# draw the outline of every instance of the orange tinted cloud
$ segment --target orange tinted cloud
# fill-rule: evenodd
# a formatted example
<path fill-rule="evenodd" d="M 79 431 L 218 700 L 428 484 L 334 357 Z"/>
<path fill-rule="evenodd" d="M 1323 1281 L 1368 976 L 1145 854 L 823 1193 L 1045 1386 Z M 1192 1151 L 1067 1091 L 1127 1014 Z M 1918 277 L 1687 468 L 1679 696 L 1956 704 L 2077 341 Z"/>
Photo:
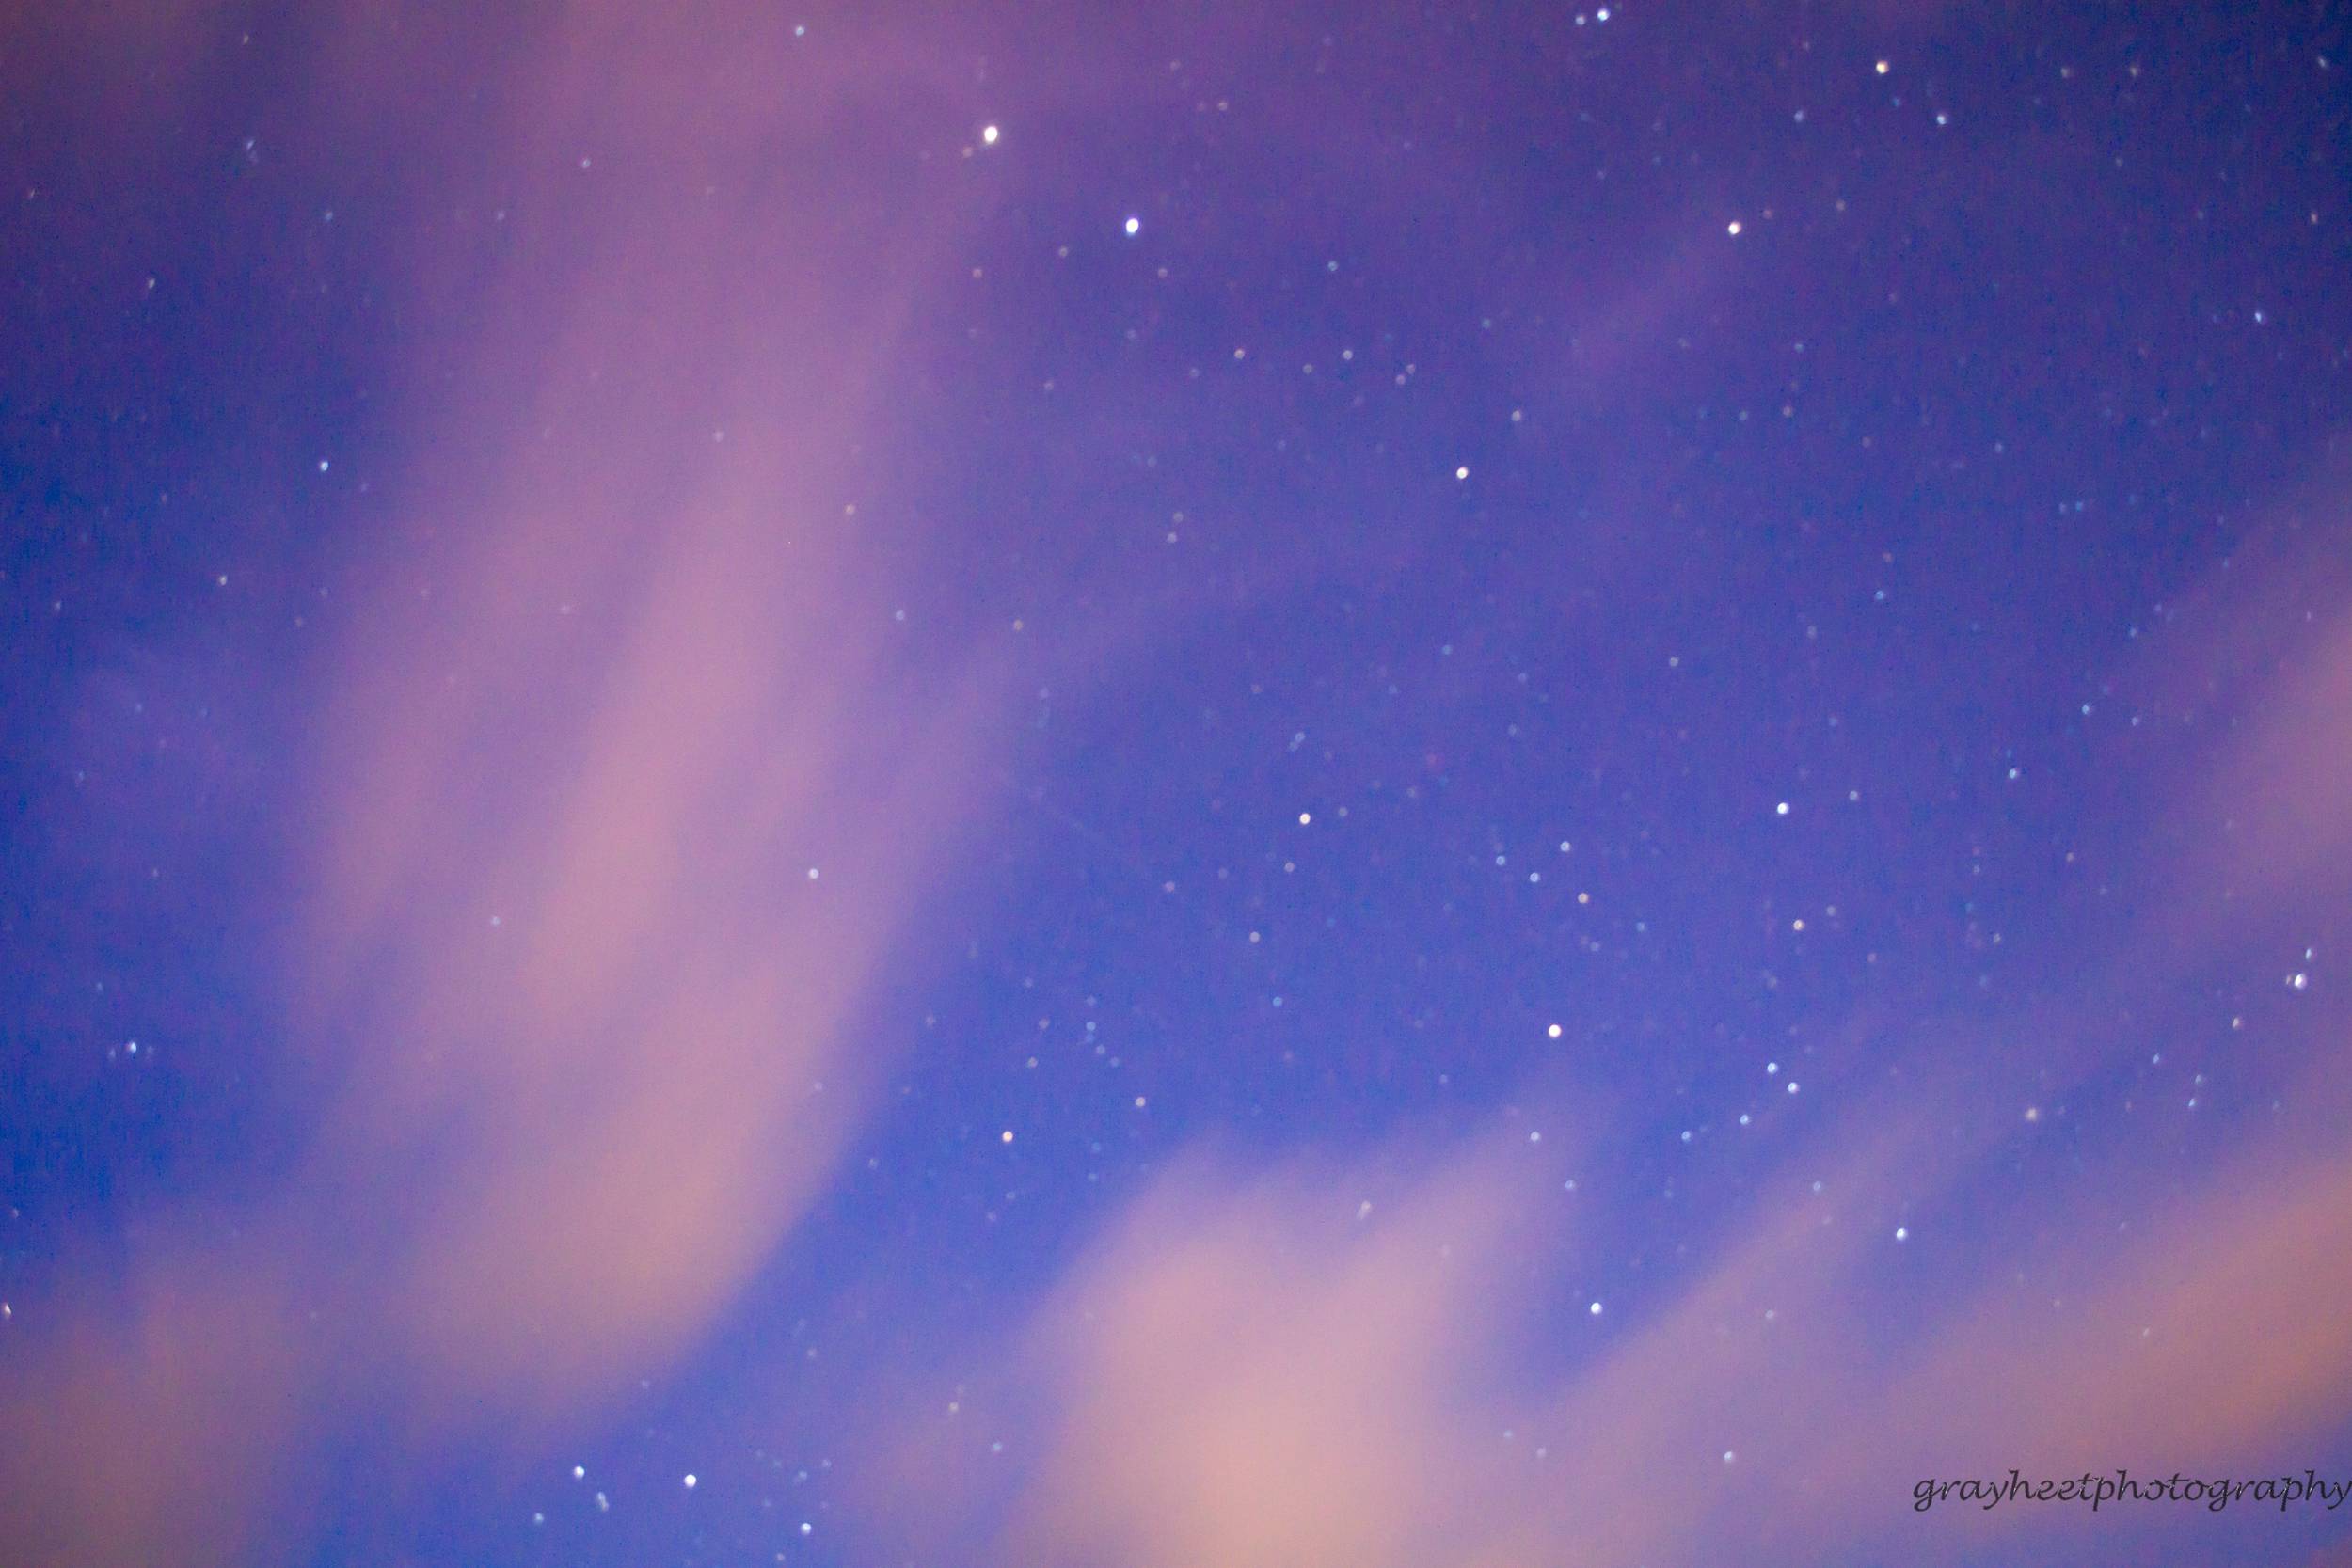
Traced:
<path fill-rule="evenodd" d="M 11 1364 L 0 1417 L 6 1461 L 0 1464 L 0 1531 L 13 1561 L 45 1564 L 116 1563 L 227 1564 L 248 1560 L 283 1495 L 256 1481 L 267 1474 L 290 1481 L 302 1464 L 294 1445 L 307 1429 L 303 1380 L 319 1373 L 276 1256 L 205 1259 L 191 1249 L 140 1256 L 126 1278 L 88 1267 L 62 1323 L 19 1318 L 36 1344 Z"/>
<path fill-rule="evenodd" d="M 1012 1529 L 1009 1556 L 1033 1561 L 1216 1562 L 1246 1567 L 1415 1561 L 1471 1523 L 1486 1483 L 1460 1354 L 1478 1341 L 1462 1329 L 1480 1319 L 1504 1283 L 1503 1231 L 1513 1211 L 1501 1169 L 1473 1159 L 1372 1223 L 1339 1170 L 1229 1192 L 1206 1170 L 1191 1170 L 1167 1182 L 1037 1331 L 1037 1352 L 1066 1380 L 1070 1400 L 1038 1481 Z"/>
<path fill-rule="evenodd" d="M 2020 1503 L 1994 1513 L 1913 1511 L 1913 1486 L 1923 1477 L 2070 1476 L 2125 1465 L 2141 1476 L 2297 1474 L 2352 1391 L 2352 1326 L 2335 1307 L 2352 1283 L 2352 1147 L 2233 1168 L 2143 1231 L 2021 1253 L 2035 1289 L 1996 1278 L 1907 1311 L 1889 1291 L 1884 1185 L 1925 1137 L 1891 1136 L 1836 1164 L 1827 1197 L 1786 1180 L 1715 1260 L 1661 1300 L 1592 1325 L 1555 1291 L 1578 1257 L 1551 1165 L 1506 1144 L 1462 1152 L 1359 1220 L 1360 1172 L 1313 1164 L 1245 1180 L 1195 1166 L 1163 1180 L 1037 1316 L 1014 1369 L 965 1394 L 961 1414 L 926 1418 L 925 1474 L 961 1472 L 962 1514 L 939 1529 L 950 1538 L 994 1518 L 993 1562 L 1385 1566 L 1740 1561 L 1764 1549 L 1802 1560 L 1948 1560 L 1990 1544 L 2151 1528 L 2153 1516 Z M 2278 1520 L 2250 1504 L 2221 1521 L 2178 1507 L 2152 1524 L 2182 1541 L 2266 1543 Z M 1042 1404 L 1035 1456 L 994 1457 L 995 1482 L 973 1450 Z M 2052 1204 L 2056 1231 L 2095 1238 L 2094 1204 Z M 884 1513 L 942 1496 L 892 1489 Z"/>

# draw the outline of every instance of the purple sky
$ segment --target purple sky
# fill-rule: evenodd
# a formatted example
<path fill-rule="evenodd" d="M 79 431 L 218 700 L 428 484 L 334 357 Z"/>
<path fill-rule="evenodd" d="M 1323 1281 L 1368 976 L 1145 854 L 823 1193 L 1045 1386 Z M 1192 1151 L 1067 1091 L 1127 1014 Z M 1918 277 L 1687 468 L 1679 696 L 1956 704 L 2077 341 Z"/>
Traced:
<path fill-rule="evenodd" d="M 45 1564 L 740 1564 L 1196 1568 L 2351 1562 L 2352 1249 L 2345 939 L 2352 879 L 2352 24 L 2328 6 L 1749 5 L 1183 7 L 33 2 L 0 16 L 0 1560 Z M 1922 1481 L 2007 1478 L 2183 1480 L 2158 1501 L 1915 1501 Z M 2206 1493 L 2310 1473 L 2326 1497 Z"/>

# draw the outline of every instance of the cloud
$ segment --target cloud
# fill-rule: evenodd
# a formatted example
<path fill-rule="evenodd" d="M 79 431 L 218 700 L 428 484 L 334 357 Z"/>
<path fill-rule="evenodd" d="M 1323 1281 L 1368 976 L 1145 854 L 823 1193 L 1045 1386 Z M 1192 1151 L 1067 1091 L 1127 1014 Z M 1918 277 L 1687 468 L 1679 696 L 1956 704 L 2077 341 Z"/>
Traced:
<path fill-rule="evenodd" d="M 438 227 L 383 285 L 417 323 L 388 382 L 389 466 L 368 490 L 376 525 L 311 614 L 334 632 L 334 651 L 285 681 L 312 750 L 282 812 L 288 920 L 278 963 L 292 1043 L 275 1062 L 311 1129 L 298 1154 L 230 1173 L 240 1198 L 142 1216 L 119 1263 L 69 1261 L 16 1304 L 29 1392 L 0 1415 L 0 1447 L 43 1457 L 0 1492 L 0 1532 L 55 1561 L 230 1561 L 278 1540 L 309 1450 L 358 1440 L 392 1484 L 461 1436 L 512 1443 L 596 1406 L 693 1344 L 821 1191 L 881 1065 L 853 1028 L 898 929 L 967 822 L 1004 671 L 950 632 L 915 640 L 891 614 L 890 564 L 848 507 L 854 452 L 887 436 L 882 380 L 905 361 L 910 280 L 959 221 L 954 211 L 850 209 L 816 180 L 773 180 L 756 199 L 712 199 L 713 184 L 833 136 L 841 103 L 913 58 L 873 40 L 850 69 L 802 73 L 795 94 L 696 96 L 698 58 L 788 43 L 783 23 L 642 30 L 631 8 L 586 4 L 546 15 L 527 41 L 437 56 L 365 6 L 322 24 L 321 77 L 349 90 L 312 107 L 318 135 L 417 150 Z M 459 148 L 447 126 L 486 79 L 504 94 Z"/>
<path fill-rule="evenodd" d="M 2319 1514 L 2060 1505 L 1914 1510 L 1921 1478 L 2066 1478 L 2125 1467 L 2142 1479 L 2296 1476 L 2339 1449 L 2352 1361 L 2352 1165 L 2344 1008 L 2312 997 L 2288 1036 L 2271 1112 L 2213 1120 L 2214 1152 L 2188 1163 L 2144 1136 L 2096 1148 L 2019 1117 L 1999 1031 L 1879 1044 L 1880 1085 L 1846 1085 L 1839 1113 L 1743 1158 L 1740 1203 L 1691 1221 L 1692 1261 L 1595 1318 L 1565 1286 L 1604 1267 L 1613 1222 L 1565 1196 L 1557 1161 L 1502 1132 L 1454 1149 L 1388 1150 L 1250 1171 L 1203 1156 L 1179 1165 L 1103 1232 L 1001 1356 L 973 1349 L 952 1400 L 922 1400 L 898 1433 L 904 1465 L 868 1498 L 877 1530 L 906 1529 L 916 1550 L 984 1539 L 993 1562 L 1486 1568 L 1510 1563 L 2014 1560 L 2018 1551 L 2164 1552 L 2168 1560 L 2301 1560 Z M 2308 643 L 2254 697 L 2261 714 L 2184 793 L 2202 802 L 2213 781 L 2264 777 L 2298 828 L 2231 839 L 2239 886 L 2344 894 L 2352 801 L 2315 761 L 2344 744 L 2348 656 L 2338 617 L 2314 615 Z M 2240 916 L 2195 878 L 2148 925 L 2184 942 L 2152 972 L 2140 947 L 2090 963 L 2081 999 L 2058 999 L 2019 1022 L 2058 1027 L 2037 1095 L 2136 1094 L 2114 1075 L 2177 1015 L 2169 989 L 2204 956 L 2238 951 Z M 2121 1032 L 2098 1009 L 2127 974 L 2139 1024 Z M 913 1468 L 954 1484 L 907 1490 Z M 2181 889 L 2171 866 L 2153 864 L 2153 883 Z"/>
<path fill-rule="evenodd" d="M 2267 1544 L 2280 1523 L 2251 1505 L 2222 1520 L 2178 1508 L 2163 1518 L 2019 1502 L 1994 1513 L 1914 1512 L 1913 1486 L 1923 1477 L 2068 1477 L 2126 1465 L 2140 1477 L 2299 1474 L 2338 1422 L 2352 1375 L 2352 1330 L 2331 1306 L 2352 1283 L 2352 1145 L 2265 1153 L 2226 1168 L 2148 1227 L 2097 1240 L 2093 1201 L 2046 1203 L 2042 1242 L 2015 1253 L 2022 1277 L 1971 1276 L 1946 1300 L 1903 1304 L 1883 1212 L 1888 1180 L 1931 1140 L 1916 1126 L 1848 1152 L 1823 1195 L 1781 1179 L 1697 1273 L 1658 1299 L 1590 1322 L 1557 1288 L 1578 1259 L 1551 1165 L 1502 1143 L 1440 1158 L 1359 1220 L 1363 1169 L 1306 1163 L 1249 1177 L 1197 1162 L 1166 1178 L 1115 1227 L 1032 1321 L 1011 1367 L 919 1418 L 921 1469 L 961 1484 L 873 1498 L 878 1516 L 957 1499 L 929 1541 L 993 1539 L 984 1561 L 1372 1568 L 1547 1562 L 1958 1560 L 1998 1543 L 2141 1542 Z M 1032 1453 L 995 1456 L 986 1442 L 999 1433 L 1035 1433 Z"/>

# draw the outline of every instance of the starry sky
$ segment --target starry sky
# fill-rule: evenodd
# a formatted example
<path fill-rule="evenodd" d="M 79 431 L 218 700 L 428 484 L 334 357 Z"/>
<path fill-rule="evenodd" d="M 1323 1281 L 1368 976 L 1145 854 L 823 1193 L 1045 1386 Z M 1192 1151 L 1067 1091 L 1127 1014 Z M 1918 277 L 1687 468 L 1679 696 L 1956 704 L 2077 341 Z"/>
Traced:
<path fill-rule="evenodd" d="M 2352 1502 L 1915 1502 L 1923 1479 L 2352 1480 L 2352 14 L 2323 2 L 2167 8 L 1870 0 L 1239 4 L 32 0 L 0 14 L 0 1559 L 29 1564 L 605 1564 L 1178 1568 L 2352 1563 Z"/>

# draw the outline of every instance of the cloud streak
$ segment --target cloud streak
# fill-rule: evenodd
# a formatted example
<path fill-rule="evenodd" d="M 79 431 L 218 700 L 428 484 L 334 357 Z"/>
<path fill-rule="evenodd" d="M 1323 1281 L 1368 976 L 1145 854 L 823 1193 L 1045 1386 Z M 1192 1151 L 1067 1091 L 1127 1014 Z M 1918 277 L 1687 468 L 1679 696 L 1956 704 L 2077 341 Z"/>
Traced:
<path fill-rule="evenodd" d="M 48 1314 L 27 1313 L 36 1359 L 0 1430 L 10 1450 L 0 1530 L 45 1561 L 233 1561 L 302 1532 L 284 1513 L 320 1451 L 358 1439 L 392 1479 L 437 1463 L 452 1441 L 510 1442 L 599 1403 L 691 1346 L 806 1211 L 863 1114 L 877 1065 L 853 1028 L 895 933 L 958 835 L 1003 686 L 1000 666 L 950 638 L 914 641 L 890 613 L 889 567 L 847 504 L 850 454 L 884 433 L 881 382 L 905 360 L 906 276 L 958 221 L 954 209 L 851 212 L 816 179 L 740 188 L 786 145 L 826 146 L 842 102 L 916 62 L 872 40 L 845 66 L 753 103 L 750 59 L 777 70 L 787 27 L 737 8 L 721 29 L 642 28 L 631 7 L 566 7 L 463 67 L 364 7 L 324 40 L 316 135 L 423 149 L 440 226 L 390 285 L 418 318 L 381 536 L 350 565 L 362 589 L 310 684 L 316 761 L 285 835 L 294 913 L 282 956 L 294 1080 L 324 1096 L 302 1151 L 250 1199 L 151 1217 L 119 1263 L 60 1269 Z M 501 94 L 485 146 L 457 147 L 446 125 L 486 80 Z"/>

